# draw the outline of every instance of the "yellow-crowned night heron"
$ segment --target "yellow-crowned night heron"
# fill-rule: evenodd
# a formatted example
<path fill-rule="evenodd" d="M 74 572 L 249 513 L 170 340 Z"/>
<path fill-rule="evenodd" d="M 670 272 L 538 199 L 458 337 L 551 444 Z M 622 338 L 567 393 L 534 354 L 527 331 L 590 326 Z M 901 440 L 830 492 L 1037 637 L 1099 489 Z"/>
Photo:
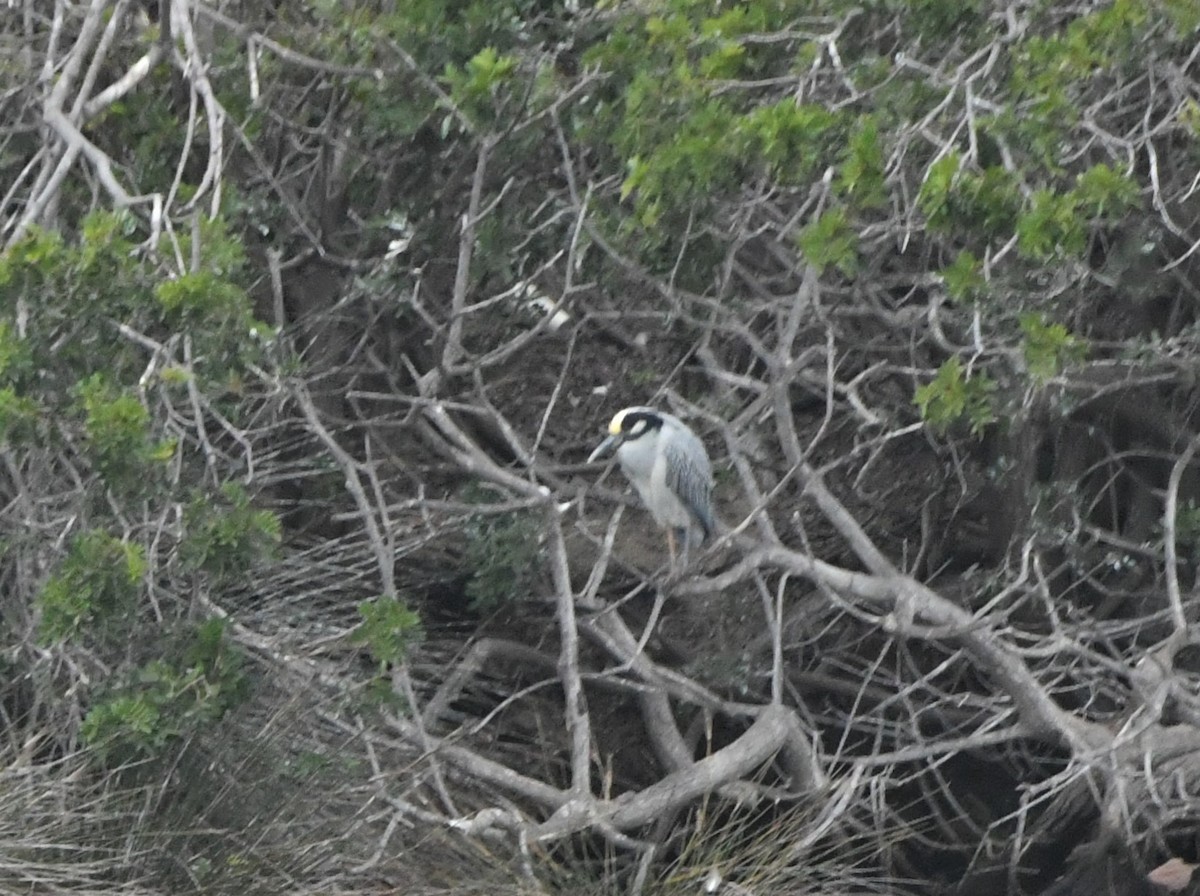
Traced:
<path fill-rule="evenodd" d="M 622 469 L 657 522 L 666 529 L 672 568 L 676 557 L 675 539 L 681 538 L 684 563 L 693 533 L 698 533 L 697 545 L 713 533 L 715 529 L 711 504 L 712 476 L 711 463 L 701 440 L 677 417 L 651 408 L 638 406 L 622 409 L 615 414 L 608 427 L 608 436 L 589 457 L 589 463 L 614 447 Z"/>

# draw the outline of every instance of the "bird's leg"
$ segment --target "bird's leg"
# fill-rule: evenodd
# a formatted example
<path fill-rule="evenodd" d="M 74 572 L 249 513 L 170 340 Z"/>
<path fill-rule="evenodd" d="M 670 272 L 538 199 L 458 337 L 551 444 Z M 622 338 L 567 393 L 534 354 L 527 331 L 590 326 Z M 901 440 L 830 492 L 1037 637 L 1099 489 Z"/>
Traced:
<path fill-rule="evenodd" d="M 675 544 L 674 527 L 667 526 L 667 537 L 670 562 L 670 569 L 674 571 L 676 564 L 676 551 Z"/>
<path fill-rule="evenodd" d="M 688 565 L 689 559 L 690 535 L 690 530 L 684 526 L 677 529 L 678 537 L 682 544 L 681 557 L 681 564 L 685 569 Z"/>

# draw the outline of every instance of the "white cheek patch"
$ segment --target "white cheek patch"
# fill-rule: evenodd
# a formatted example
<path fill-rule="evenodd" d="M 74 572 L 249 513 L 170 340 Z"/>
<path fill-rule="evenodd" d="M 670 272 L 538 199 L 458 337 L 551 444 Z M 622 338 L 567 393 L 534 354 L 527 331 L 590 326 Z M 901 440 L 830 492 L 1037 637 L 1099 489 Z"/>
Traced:
<path fill-rule="evenodd" d="M 639 419 L 634 421 L 633 425 L 629 428 L 629 434 L 631 437 L 635 437 L 643 433 L 647 425 L 644 420 Z"/>

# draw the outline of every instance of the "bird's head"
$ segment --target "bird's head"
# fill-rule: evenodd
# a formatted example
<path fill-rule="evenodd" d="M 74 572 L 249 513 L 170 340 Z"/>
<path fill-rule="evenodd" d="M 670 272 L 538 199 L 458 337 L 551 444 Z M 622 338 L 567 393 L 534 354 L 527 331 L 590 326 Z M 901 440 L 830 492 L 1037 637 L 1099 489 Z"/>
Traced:
<path fill-rule="evenodd" d="M 636 406 L 622 409 L 615 414 L 609 423 L 607 436 L 588 458 L 589 463 L 626 442 L 634 440 L 662 428 L 664 420 L 663 416 L 652 408 L 641 406 Z"/>

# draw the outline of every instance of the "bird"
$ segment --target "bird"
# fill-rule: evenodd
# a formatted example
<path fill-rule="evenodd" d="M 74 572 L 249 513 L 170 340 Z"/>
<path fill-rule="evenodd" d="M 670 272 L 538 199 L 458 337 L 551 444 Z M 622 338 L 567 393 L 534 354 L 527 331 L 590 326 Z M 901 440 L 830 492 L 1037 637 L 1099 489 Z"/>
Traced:
<path fill-rule="evenodd" d="M 675 416 L 646 406 L 634 406 L 619 410 L 611 419 L 607 436 L 587 459 L 590 463 L 614 448 L 622 470 L 658 524 L 666 529 L 671 568 L 676 564 L 676 538 L 682 539 L 683 561 L 686 566 L 688 549 L 693 533 L 700 534 L 699 543 L 711 536 L 715 529 L 711 500 L 713 480 L 711 463 L 702 441 L 688 426 Z"/>

